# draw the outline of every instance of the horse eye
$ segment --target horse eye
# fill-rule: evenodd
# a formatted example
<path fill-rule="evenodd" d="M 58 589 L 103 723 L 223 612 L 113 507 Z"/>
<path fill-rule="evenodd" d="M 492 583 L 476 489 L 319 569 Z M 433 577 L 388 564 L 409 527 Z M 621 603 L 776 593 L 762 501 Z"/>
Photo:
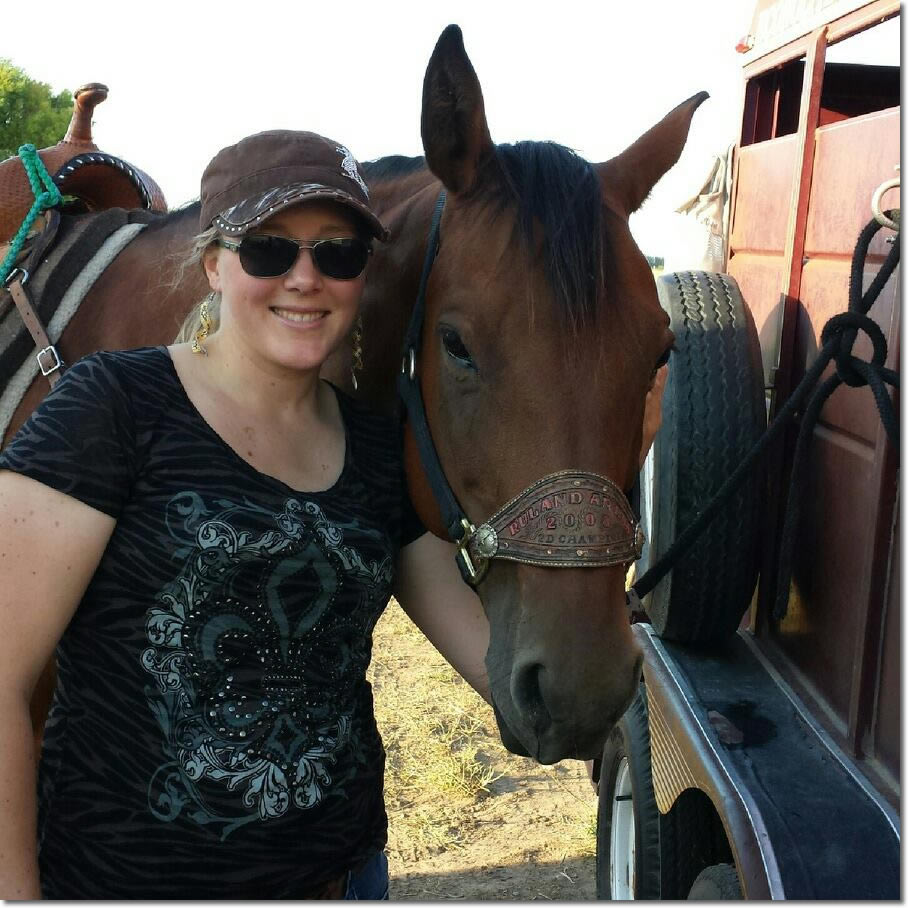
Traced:
<path fill-rule="evenodd" d="M 446 353 L 460 365 L 473 369 L 475 369 L 475 365 L 471 356 L 457 332 L 449 328 L 445 328 L 442 333 L 442 343 Z"/>

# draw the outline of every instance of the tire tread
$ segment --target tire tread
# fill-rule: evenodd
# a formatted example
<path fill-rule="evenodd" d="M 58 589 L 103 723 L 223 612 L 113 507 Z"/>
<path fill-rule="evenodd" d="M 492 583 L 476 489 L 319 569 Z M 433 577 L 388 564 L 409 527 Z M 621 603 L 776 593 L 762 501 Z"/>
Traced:
<path fill-rule="evenodd" d="M 759 345 L 753 320 L 732 277 L 708 272 L 681 272 L 663 276 L 661 297 L 677 337 L 665 396 L 663 428 L 671 430 L 656 438 L 658 488 L 653 532 L 661 537 L 650 546 L 649 563 L 654 563 L 682 529 L 691 524 L 766 427 Z M 729 500 L 671 573 L 650 595 L 645 606 L 659 635 L 683 642 L 703 643 L 721 640 L 735 631 L 756 584 L 762 477 L 756 473 Z"/>

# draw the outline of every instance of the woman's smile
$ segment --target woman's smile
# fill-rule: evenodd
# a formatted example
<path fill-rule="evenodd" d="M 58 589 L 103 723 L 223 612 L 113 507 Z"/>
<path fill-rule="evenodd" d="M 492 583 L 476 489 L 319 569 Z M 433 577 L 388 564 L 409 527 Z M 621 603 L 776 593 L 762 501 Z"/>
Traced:
<path fill-rule="evenodd" d="M 297 310 L 278 307 L 271 307 L 270 310 L 272 312 L 282 320 L 297 325 L 308 325 L 322 320 L 329 314 L 327 310 Z"/>

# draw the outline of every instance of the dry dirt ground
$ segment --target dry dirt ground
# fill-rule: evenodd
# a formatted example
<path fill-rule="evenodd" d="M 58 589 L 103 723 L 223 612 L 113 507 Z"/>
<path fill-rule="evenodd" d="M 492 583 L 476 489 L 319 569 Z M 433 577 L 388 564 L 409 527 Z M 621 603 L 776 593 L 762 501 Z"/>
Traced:
<path fill-rule="evenodd" d="M 519 900 L 594 900 L 596 798 L 583 763 L 571 760 L 547 767 L 510 754 L 500 745 L 491 708 L 468 687 L 414 627 L 393 600 L 376 628 L 371 678 L 375 690 L 376 712 L 387 752 L 386 795 L 389 818 L 390 899 L 398 900 Z"/>

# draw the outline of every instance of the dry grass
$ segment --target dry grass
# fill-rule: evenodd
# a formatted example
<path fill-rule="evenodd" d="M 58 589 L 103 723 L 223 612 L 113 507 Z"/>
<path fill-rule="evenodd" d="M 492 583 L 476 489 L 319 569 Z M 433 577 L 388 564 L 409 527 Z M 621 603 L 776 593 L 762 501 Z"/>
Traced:
<path fill-rule="evenodd" d="M 449 666 L 392 601 L 377 627 L 370 679 L 374 687 L 377 719 L 387 750 L 386 799 L 389 816 L 389 855 L 394 865 L 410 867 L 442 857 L 449 867 L 459 860 L 467 871 L 475 860 L 470 849 L 493 866 L 532 862 L 592 861 L 595 851 L 595 801 L 582 764 L 572 761 L 545 767 L 506 752 L 499 739 L 492 710 Z"/>
<path fill-rule="evenodd" d="M 495 723 L 489 707 L 453 670 L 404 615 L 393 599 L 376 630 L 374 655 L 369 677 L 375 690 L 376 714 L 387 752 L 386 800 L 392 827 L 399 831 L 405 826 L 410 855 L 461 845 L 461 826 L 455 816 L 489 792 L 489 785 L 502 774 L 485 745 L 489 738 L 489 722 Z"/>

